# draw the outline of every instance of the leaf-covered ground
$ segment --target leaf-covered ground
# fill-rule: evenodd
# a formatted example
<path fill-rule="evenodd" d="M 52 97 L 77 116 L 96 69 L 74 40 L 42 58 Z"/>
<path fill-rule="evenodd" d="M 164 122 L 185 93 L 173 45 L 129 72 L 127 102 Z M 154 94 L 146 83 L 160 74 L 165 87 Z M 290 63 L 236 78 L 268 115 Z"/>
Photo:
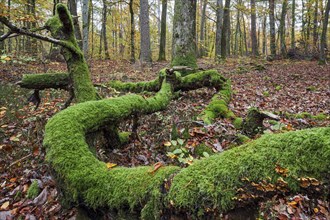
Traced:
<path fill-rule="evenodd" d="M 23 74 L 29 73 L 56 72 L 66 71 L 66 64 L 52 62 L 47 64 L 31 63 L 16 64 L 12 62 L 0 65 L 0 135 L 0 218 L 16 219 L 20 217 L 27 219 L 74 219 L 76 215 L 75 207 L 68 209 L 59 203 L 60 192 L 56 190 L 56 183 L 51 175 L 48 165 L 44 163 L 45 152 L 42 147 L 43 131 L 46 121 L 60 109 L 67 97 L 67 93 L 63 91 L 48 90 L 42 92 L 42 102 L 37 111 L 27 100 L 31 91 L 19 88 L 15 84 Z M 318 126 L 330 126 L 330 66 L 319 66 L 316 62 L 304 61 L 279 61 L 268 63 L 258 60 L 234 59 L 222 64 L 216 65 L 210 60 L 199 60 L 199 66 L 205 69 L 216 68 L 232 81 L 233 94 L 230 108 L 237 116 L 244 117 L 249 107 L 254 107 L 274 113 L 282 117 L 279 123 L 264 122 L 268 132 L 279 132 Z M 234 128 L 230 120 L 220 119 L 210 126 L 203 126 L 196 116 L 202 111 L 216 91 L 209 89 L 200 89 L 192 91 L 179 93 L 166 110 L 139 118 L 138 137 L 120 149 L 110 150 L 98 147 L 99 158 L 107 162 L 124 166 L 151 165 L 159 162 L 187 166 L 199 157 L 207 157 L 211 154 L 222 151 L 239 144 L 238 135 L 239 131 Z M 304 195 L 297 195 L 292 197 L 274 198 L 260 205 L 260 219 L 267 219 L 276 216 L 280 219 L 330 219 L 329 201 L 311 199 Z M 160 69 L 166 67 L 168 63 L 156 63 L 149 67 L 142 67 L 137 64 L 132 65 L 123 61 L 94 61 L 90 63 L 94 83 L 101 84 L 114 79 L 125 81 L 142 81 L 154 79 Z M 119 96 L 119 93 L 105 87 L 98 87 L 100 93 L 106 97 Z M 31 197 L 27 197 L 30 186 L 33 182 L 37 183 L 39 190 Z M 121 124 L 121 130 L 131 131 L 132 123 L 129 119 Z"/>

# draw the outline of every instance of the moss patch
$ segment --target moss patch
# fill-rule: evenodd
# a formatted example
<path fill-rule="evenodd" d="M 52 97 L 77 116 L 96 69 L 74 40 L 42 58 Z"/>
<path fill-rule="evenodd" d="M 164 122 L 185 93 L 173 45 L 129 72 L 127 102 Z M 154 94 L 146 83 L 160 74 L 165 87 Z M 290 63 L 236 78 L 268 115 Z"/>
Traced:
<path fill-rule="evenodd" d="M 128 117 L 134 112 L 140 112 L 143 114 L 154 112 L 165 108 L 171 99 L 171 85 L 164 81 L 161 90 L 153 97 L 146 99 L 141 96 L 135 95 L 129 95 L 118 98 L 98 101 L 91 101 L 78 104 L 60 112 L 50 119 L 46 126 L 44 144 L 47 149 L 47 154 L 46 159 L 52 166 L 56 172 L 59 178 L 63 180 L 63 186 L 66 198 L 71 201 L 77 203 L 82 200 L 89 206 L 93 208 L 107 206 L 116 209 L 120 209 L 128 206 L 132 210 L 137 207 L 142 207 L 147 204 L 150 207 L 155 207 L 160 204 L 146 203 L 155 196 L 158 195 L 155 190 L 159 191 L 164 179 L 180 168 L 171 166 L 163 167 L 153 173 L 151 167 L 124 168 L 122 167 L 108 170 L 106 164 L 96 159 L 85 141 L 85 134 L 96 129 L 100 126 L 110 123 L 115 123 Z M 156 202 L 160 198 L 155 198 Z"/>
<path fill-rule="evenodd" d="M 216 209 L 221 212 L 226 211 L 234 207 L 234 202 L 233 198 L 236 194 L 236 190 L 246 185 L 241 179 L 245 177 L 255 182 L 266 180 L 269 176 L 273 183 L 281 176 L 275 172 L 276 163 L 289 170 L 289 176 L 284 180 L 288 182 L 288 187 L 294 192 L 299 191 L 299 184 L 295 177 L 313 177 L 325 182 L 329 183 L 330 157 L 330 128 L 315 128 L 317 129 L 304 130 L 273 135 L 265 135 L 257 140 L 238 147 L 196 162 L 175 176 L 170 190 L 166 200 L 176 208 L 182 208 L 193 213 L 199 209 L 208 209 L 212 210 Z"/>
<path fill-rule="evenodd" d="M 211 100 L 207 107 L 205 109 L 199 116 L 206 124 L 212 124 L 215 118 L 220 117 L 224 118 L 235 119 L 236 117 L 234 114 L 228 107 L 231 95 L 231 85 L 230 80 L 228 80 L 224 82 L 222 87 L 217 94 L 214 95 Z"/>
<path fill-rule="evenodd" d="M 35 179 L 30 186 L 27 192 L 27 198 L 29 199 L 33 199 L 39 195 L 40 191 L 38 184 L 38 183 Z"/>
<path fill-rule="evenodd" d="M 67 73 L 48 73 L 44 74 L 24 74 L 21 81 L 20 81 L 19 85 L 24 88 L 34 89 L 57 88 L 61 88 L 66 89 L 68 86 L 70 81 L 69 74 Z"/>

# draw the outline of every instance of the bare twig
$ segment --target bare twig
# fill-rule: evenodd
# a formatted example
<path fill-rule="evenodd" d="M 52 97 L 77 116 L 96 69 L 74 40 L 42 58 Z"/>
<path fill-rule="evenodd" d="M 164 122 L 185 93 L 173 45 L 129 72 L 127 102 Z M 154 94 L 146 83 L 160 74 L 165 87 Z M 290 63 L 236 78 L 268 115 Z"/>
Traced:
<path fill-rule="evenodd" d="M 32 156 L 32 153 L 29 154 L 21 158 L 20 159 L 15 161 L 8 166 L 8 168 L 11 167 L 16 164 L 19 163 Z"/>

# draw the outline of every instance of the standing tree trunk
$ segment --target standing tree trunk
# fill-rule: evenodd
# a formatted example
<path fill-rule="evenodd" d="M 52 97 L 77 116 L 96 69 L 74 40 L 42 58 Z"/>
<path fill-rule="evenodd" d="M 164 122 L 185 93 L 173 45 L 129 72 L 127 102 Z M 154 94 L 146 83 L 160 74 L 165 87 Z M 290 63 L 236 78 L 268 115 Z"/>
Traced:
<path fill-rule="evenodd" d="M 240 28 L 240 10 L 241 9 L 237 8 L 236 25 L 235 31 L 234 44 L 234 49 L 233 54 L 236 55 L 239 53 L 239 34 L 241 37 L 240 31 L 241 33 Z M 243 2 L 239 1 L 238 4 L 240 4 Z"/>
<path fill-rule="evenodd" d="M 135 63 L 135 32 L 134 15 L 133 4 L 133 0 L 130 0 L 129 3 L 130 19 L 130 51 L 130 61 L 133 63 Z"/>
<path fill-rule="evenodd" d="M 295 51 L 295 19 L 296 21 L 295 14 L 295 10 L 296 6 L 295 4 L 295 0 L 292 0 L 292 18 L 291 33 L 291 50 Z"/>
<path fill-rule="evenodd" d="M 230 0 L 226 0 L 225 2 L 224 13 L 223 26 L 221 40 L 221 58 L 225 60 L 226 59 L 227 51 L 227 46 L 230 46 L 228 45 L 227 44 L 227 38 L 229 38 L 228 31 L 230 28 L 230 9 L 229 11 L 230 4 Z"/>
<path fill-rule="evenodd" d="M 161 20 L 161 24 L 160 39 L 160 43 L 159 56 L 158 61 L 165 61 L 166 59 L 166 29 L 167 11 L 167 0 L 162 0 L 162 5 Z"/>
<path fill-rule="evenodd" d="M 206 15 L 206 11 L 208 0 L 202 0 L 205 2 L 203 2 L 201 18 L 200 31 L 200 35 L 199 50 L 199 54 L 198 52 L 199 57 L 201 57 L 205 56 L 205 47 L 206 49 L 205 42 L 205 37 L 206 33 L 205 31 Z M 202 2 L 201 3 L 202 5 Z"/>
<path fill-rule="evenodd" d="M 141 38 L 140 36 L 141 41 L 140 42 L 141 46 L 140 55 L 140 59 L 141 63 L 151 63 L 152 61 L 151 52 L 150 39 L 150 35 L 149 16 L 149 7 L 148 0 L 140 0 L 140 28 Z"/>
<path fill-rule="evenodd" d="M 172 51 L 172 57 L 171 66 L 187 66 L 193 68 L 197 68 L 196 55 L 196 44 L 195 40 L 196 32 L 196 0 L 184 1 L 180 0 L 176 0 L 175 3 L 174 15 L 173 28 Z"/>
<path fill-rule="evenodd" d="M 68 8 L 72 16 L 74 27 L 75 32 L 75 36 L 77 40 L 78 46 L 79 44 L 80 49 L 84 49 L 83 48 L 82 36 L 79 24 L 78 16 L 77 11 L 77 1 L 75 0 L 68 0 Z"/>
<path fill-rule="evenodd" d="M 258 46 L 257 42 L 256 27 L 256 11 L 255 0 L 251 0 L 251 32 L 252 50 L 252 56 L 258 56 Z"/>
<path fill-rule="evenodd" d="M 106 28 L 107 24 L 107 7 L 106 0 L 103 0 L 102 18 L 102 29 L 101 33 L 104 45 L 105 57 L 105 59 L 110 59 L 110 57 L 108 47 L 108 43 L 106 34 L 107 34 Z"/>
<path fill-rule="evenodd" d="M 262 30 L 263 28 L 263 37 L 262 48 L 262 52 L 265 56 L 267 53 L 267 33 L 266 29 L 267 25 L 267 17 L 265 14 L 263 21 L 263 25 Z"/>
<path fill-rule="evenodd" d="M 288 0 L 283 0 L 282 6 L 282 10 L 279 31 L 280 31 L 280 36 L 281 54 L 282 56 L 286 57 L 287 52 L 286 49 L 285 32 L 285 19 L 287 11 Z"/>
<path fill-rule="evenodd" d="M 87 58 L 88 60 L 88 54 L 89 44 L 88 39 L 89 41 L 89 20 L 88 22 L 89 16 L 89 0 L 82 0 L 82 15 L 83 25 L 82 23 L 83 29 L 83 52 L 86 60 Z"/>
<path fill-rule="evenodd" d="M 5 47 L 4 41 L 0 41 L 0 54 L 4 53 Z M 0 23 L 0 36 L 2 36 L 5 32 L 4 25 L 1 21 Z M 0 0 L 0 4 L 1 6 L 5 4 L 4 1 L 5 0 Z M 4 8 L 0 7 L 0 14 L 2 14 L 4 10 Z"/>
<path fill-rule="evenodd" d="M 274 57 L 276 56 L 276 48 L 275 31 L 275 0 L 269 0 L 269 13 L 270 37 L 270 46 L 271 56 Z"/>
<path fill-rule="evenodd" d="M 321 64 L 325 64 L 326 62 L 326 56 L 325 52 L 326 48 L 327 33 L 327 29 L 329 18 L 330 4 L 330 0 L 328 0 L 325 11 L 324 16 L 323 26 L 322 31 L 321 37 L 320 54 L 319 63 Z"/>
<path fill-rule="evenodd" d="M 223 19 L 223 0 L 217 0 L 216 11 L 216 35 L 215 52 L 215 58 L 217 62 L 221 56 L 221 37 L 222 33 Z"/>
<path fill-rule="evenodd" d="M 318 43 L 318 0 L 315 0 L 314 16 L 313 25 L 313 50 L 316 51 L 318 50 L 317 41 Z"/>

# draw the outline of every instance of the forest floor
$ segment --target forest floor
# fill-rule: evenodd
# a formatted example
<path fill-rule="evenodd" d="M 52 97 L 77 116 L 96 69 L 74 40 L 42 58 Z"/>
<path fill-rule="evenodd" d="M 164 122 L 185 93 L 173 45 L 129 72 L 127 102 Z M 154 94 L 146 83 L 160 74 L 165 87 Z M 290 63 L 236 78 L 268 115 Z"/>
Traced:
<path fill-rule="evenodd" d="M 44 127 L 48 119 L 58 112 L 68 96 L 67 92 L 52 90 L 42 91 L 42 101 L 38 109 L 27 101 L 32 92 L 18 87 L 14 84 L 21 78 L 22 74 L 50 72 L 66 72 L 66 64 L 54 62 L 43 64 L 34 62 L 26 63 L 15 62 L 12 60 L 0 65 L 0 208 L 0 219 L 29 219 L 76 219 L 76 208 L 64 208 L 59 201 L 60 195 L 45 159 L 45 150 L 42 146 Z M 199 60 L 199 66 L 204 69 L 216 69 L 226 77 L 231 79 L 233 92 L 230 108 L 237 116 L 245 117 L 249 108 L 254 107 L 271 112 L 280 116 L 281 120 L 275 124 L 265 120 L 266 132 L 271 133 L 330 125 L 330 65 L 320 66 L 315 62 L 282 60 L 269 63 L 262 60 L 252 60 L 245 58 L 236 58 L 222 64 L 216 64 L 211 60 Z M 202 144 L 206 146 L 203 157 L 238 145 L 237 135 L 239 131 L 235 129 L 231 121 L 226 119 L 219 119 L 211 126 L 202 126 L 196 116 L 203 110 L 216 91 L 211 89 L 199 89 L 181 93 L 170 104 L 166 110 L 139 118 L 138 139 L 132 140 L 124 147 L 110 151 L 98 148 L 99 158 L 114 165 L 127 166 L 150 165 L 160 162 L 182 166 L 187 166 L 202 155 L 195 153 L 193 147 Z M 329 199 L 312 199 L 303 194 L 278 197 L 259 203 L 260 211 L 260 219 L 268 219 L 276 217 L 280 219 L 330 219 Z M 155 63 L 149 67 L 143 67 L 123 61 L 112 61 L 93 61 L 89 63 L 94 83 L 100 85 L 115 79 L 123 81 L 144 81 L 154 79 L 160 69 L 168 66 L 167 62 Z M 99 86 L 98 90 L 105 97 L 114 97 L 122 94 L 104 86 Z M 28 189 L 33 181 L 37 181 L 39 188 L 38 197 L 28 198 Z M 133 125 L 128 119 L 120 125 L 121 129 L 129 131 Z M 177 155 L 178 150 L 184 154 Z M 177 137 L 173 139 L 174 131 Z M 184 133 L 188 130 L 188 136 Z"/>

